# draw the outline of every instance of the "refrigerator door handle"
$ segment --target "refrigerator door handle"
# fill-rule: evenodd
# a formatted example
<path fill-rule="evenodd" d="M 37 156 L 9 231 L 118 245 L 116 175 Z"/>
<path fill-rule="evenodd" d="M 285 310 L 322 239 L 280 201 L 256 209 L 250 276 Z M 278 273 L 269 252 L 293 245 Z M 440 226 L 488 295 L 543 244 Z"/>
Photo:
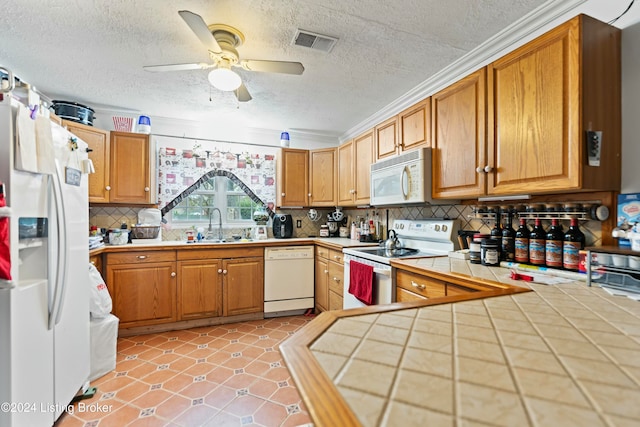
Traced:
<path fill-rule="evenodd" d="M 68 268 L 68 251 L 66 222 L 66 213 L 64 208 L 62 187 L 59 173 L 54 173 L 52 176 L 53 198 L 55 203 L 57 232 L 57 248 L 60 258 L 57 266 L 53 305 L 49 315 L 49 329 L 53 329 L 54 325 L 58 324 L 60 320 L 64 303 L 66 287 L 66 276 Z M 56 172 L 59 171 L 59 165 L 56 159 Z"/>

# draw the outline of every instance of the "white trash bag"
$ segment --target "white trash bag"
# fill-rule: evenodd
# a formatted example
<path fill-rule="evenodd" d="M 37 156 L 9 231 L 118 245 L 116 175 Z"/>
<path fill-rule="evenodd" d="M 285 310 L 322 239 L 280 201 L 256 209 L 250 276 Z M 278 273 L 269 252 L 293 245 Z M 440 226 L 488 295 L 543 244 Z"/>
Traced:
<path fill-rule="evenodd" d="M 89 307 L 91 316 L 94 318 L 103 318 L 110 314 L 112 307 L 112 300 L 105 282 L 100 273 L 93 264 L 89 264 L 89 280 L 91 289 L 90 296 L 90 302 Z"/>

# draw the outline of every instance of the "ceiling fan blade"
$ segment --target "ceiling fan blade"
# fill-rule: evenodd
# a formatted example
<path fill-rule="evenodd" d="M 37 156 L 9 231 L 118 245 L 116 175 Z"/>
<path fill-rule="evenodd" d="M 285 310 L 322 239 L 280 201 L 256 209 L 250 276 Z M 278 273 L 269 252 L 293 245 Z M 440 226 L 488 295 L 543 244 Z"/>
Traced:
<path fill-rule="evenodd" d="M 207 25 L 201 16 L 192 12 L 185 10 L 183 10 L 178 12 L 182 18 L 200 40 L 204 44 L 206 48 L 214 53 L 223 53 L 218 43 L 212 34 Z"/>
<path fill-rule="evenodd" d="M 301 63 L 297 62 L 276 61 L 264 60 L 242 60 L 239 65 L 243 68 L 250 71 L 267 72 L 300 75 L 304 72 L 304 67 Z"/>
<path fill-rule="evenodd" d="M 234 91 L 235 94 L 239 102 L 247 102 L 251 100 L 252 98 L 243 82 L 239 88 Z"/>
<path fill-rule="evenodd" d="M 143 69 L 147 71 L 154 72 L 179 71 L 188 70 L 205 69 L 213 67 L 214 65 L 206 63 L 187 63 L 183 64 L 172 64 L 162 65 L 148 66 L 144 66 Z"/>

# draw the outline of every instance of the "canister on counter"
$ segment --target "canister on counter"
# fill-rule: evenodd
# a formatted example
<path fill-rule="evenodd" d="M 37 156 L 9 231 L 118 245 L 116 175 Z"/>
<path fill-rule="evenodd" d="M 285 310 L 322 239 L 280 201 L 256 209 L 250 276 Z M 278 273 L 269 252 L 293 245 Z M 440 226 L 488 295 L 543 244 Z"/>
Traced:
<path fill-rule="evenodd" d="M 321 225 L 320 228 L 320 237 L 329 237 L 329 230 L 328 225 Z"/>
<path fill-rule="evenodd" d="M 481 243 L 473 241 L 469 245 L 469 261 L 472 263 L 477 264 L 481 264 Z"/>
<path fill-rule="evenodd" d="M 486 238 L 482 240 L 481 247 L 481 264 L 487 266 L 499 266 L 500 260 L 500 253 L 499 249 L 500 241 L 497 239 Z"/>

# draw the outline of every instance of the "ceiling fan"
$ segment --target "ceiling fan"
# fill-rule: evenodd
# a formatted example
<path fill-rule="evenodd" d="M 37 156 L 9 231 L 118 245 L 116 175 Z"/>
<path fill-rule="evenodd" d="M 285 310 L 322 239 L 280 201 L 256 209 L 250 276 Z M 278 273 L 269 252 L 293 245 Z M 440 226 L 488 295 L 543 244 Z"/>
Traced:
<path fill-rule="evenodd" d="M 240 31 L 233 27 L 223 24 L 213 24 L 208 26 L 200 15 L 184 10 L 178 12 L 182 18 L 208 50 L 213 63 L 193 63 L 144 66 L 145 70 L 153 72 L 176 71 L 213 68 L 208 77 L 211 84 L 218 89 L 225 91 L 233 91 L 240 102 L 249 102 L 252 98 L 238 74 L 231 70 L 232 67 L 240 67 L 248 71 L 267 72 L 300 75 L 304 72 L 304 66 L 298 62 L 262 60 L 241 60 L 236 48 L 243 44 L 244 36 Z"/>

